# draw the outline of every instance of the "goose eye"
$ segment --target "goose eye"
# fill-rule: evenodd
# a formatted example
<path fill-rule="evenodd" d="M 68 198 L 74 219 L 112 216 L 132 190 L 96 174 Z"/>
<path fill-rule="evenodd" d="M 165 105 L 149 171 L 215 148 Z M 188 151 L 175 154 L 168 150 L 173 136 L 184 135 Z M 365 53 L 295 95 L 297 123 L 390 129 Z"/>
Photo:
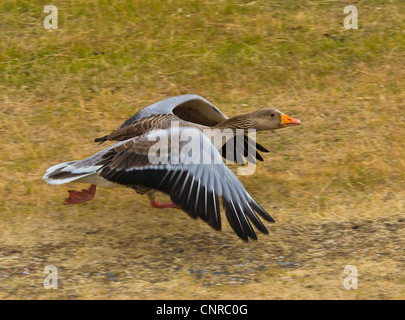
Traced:
<path fill-rule="evenodd" d="M 275 117 L 275 114 L 273 113 L 272 112 L 271 117 Z"/>

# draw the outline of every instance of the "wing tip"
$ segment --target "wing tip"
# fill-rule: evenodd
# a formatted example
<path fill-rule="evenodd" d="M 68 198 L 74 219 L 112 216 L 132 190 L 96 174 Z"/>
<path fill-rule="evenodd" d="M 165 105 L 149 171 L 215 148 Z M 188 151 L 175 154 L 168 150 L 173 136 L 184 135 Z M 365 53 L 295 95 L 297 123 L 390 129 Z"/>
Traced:
<path fill-rule="evenodd" d="M 105 135 L 105 136 L 97 138 L 94 139 L 94 142 L 99 142 L 99 145 L 103 144 L 104 142 L 108 140 L 108 135 Z"/>

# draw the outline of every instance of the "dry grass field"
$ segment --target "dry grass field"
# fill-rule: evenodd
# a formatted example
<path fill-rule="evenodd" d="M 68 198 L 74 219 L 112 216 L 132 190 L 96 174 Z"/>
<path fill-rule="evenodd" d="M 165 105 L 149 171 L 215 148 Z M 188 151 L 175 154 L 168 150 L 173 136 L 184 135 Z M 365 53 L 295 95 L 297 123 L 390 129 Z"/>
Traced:
<path fill-rule="evenodd" d="M 244 1 L 128 0 L 52 1 L 58 9 L 58 30 L 46 30 L 43 26 L 45 1 L 3 0 L 0 5 L 0 299 L 405 299 L 405 2 L 400 0 L 315 1 Z M 273 106 L 302 121 L 302 126 L 258 135 L 258 140 L 270 150 L 254 175 L 240 177 L 249 192 L 275 219 L 277 223 L 268 226 L 270 233 L 247 243 L 240 241 L 225 222 L 221 233 L 210 229 L 203 221 L 190 219 L 183 211 L 152 209 L 147 199 L 128 189 L 99 189 L 94 200 L 81 205 L 67 206 L 62 205 L 68 189 L 87 187 L 80 185 L 50 186 L 42 180 L 45 169 L 57 163 L 86 157 L 102 149 L 92 139 L 108 133 L 141 108 L 164 98 L 185 93 L 196 93 L 206 98 L 230 116 L 268 106 Z M 359 29 L 345 30 L 343 7 L 351 4 L 357 5 Z M 59 281 L 57 290 L 43 288 L 44 268 L 48 265 L 57 266 Z M 346 290 L 343 285 L 345 265 L 357 266 L 358 290 Z"/>

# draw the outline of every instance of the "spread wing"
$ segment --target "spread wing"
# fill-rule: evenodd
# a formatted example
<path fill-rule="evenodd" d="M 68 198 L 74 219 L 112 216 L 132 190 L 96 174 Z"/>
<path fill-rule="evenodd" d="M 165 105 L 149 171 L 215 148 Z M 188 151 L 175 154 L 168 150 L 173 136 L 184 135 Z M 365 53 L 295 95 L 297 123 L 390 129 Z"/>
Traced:
<path fill-rule="evenodd" d="M 121 127 L 126 127 L 138 121 L 143 118 L 159 114 L 173 114 L 186 121 L 208 126 L 213 126 L 228 118 L 214 105 L 199 95 L 190 94 L 171 97 L 163 100 L 142 109 L 124 122 Z"/>
<path fill-rule="evenodd" d="M 102 143 L 106 141 L 121 141 L 141 135 L 154 128 L 159 128 L 159 123 L 169 117 L 174 116 L 186 121 L 207 126 L 213 126 L 228 118 L 214 105 L 199 95 L 188 94 L 168 98 L 151 105 L 142 109 L 123 123 L 120 127 L 109 134 L 94 140 L 96 142 Z M 229 141 L 224 144 L 221 153 L 223 157 L 229 160 L 235 159 L 240 164 L 244 164 L 246 160 L 252 163 L 257 162 L 254 160 L 264 161 L 258 151 L 265 152 L 270 152 L 258 143 L 253 144 L 250 138 L 245 135 L 244 140 L 244 147 L 237 150 L 244 150 L 244 154 L 237 153 L 235 148 L 234 154 L 227 154 L 227 144 L 236 145 L 236 140 Z"/>
<path fill-rule="evenodd" d="M 172 201 L 193 218 L 200 217 L 215 229 L 221 230 L 221 223 L 219 198 L 222 197 L 222 205 L 229 223 L 237 235 L 244 240 L 258 239 L 251 223 L 261 232 L 269 233 L 257 215 L 268 221 L 274 222 L 267 212 L 251 197 L 237 177 L 233 173 L 223 162 L 220 154 L 211 142 L 200 130 L 193 128 L 180 128 L 178 133 L 174 133 L 172 129 L 152 131 L 140 137 L 126 141 L 106 153 L 102 162 L 103 166 L 99 171 L 99 175 L 110 181 L 130 187 L 141 186 L 161 191 L 169 195 Z"/>
<path fill-rule="evenodd" d="M 121 127 L 113 131 L 109 134 L 99 138 L 94 139 L 95 142 L 100 142 L 100 145 L 106 141 L 122 141 L 137 137 L 146 133 L 154 129 L 164 129 L 170 126 L 170 121 L 177 121 L 180 119 L 176 116 L 171 114 L 156 114 L 146 117 L 142 118 L 136 122 L 131 124 L 127 126 Z"/>

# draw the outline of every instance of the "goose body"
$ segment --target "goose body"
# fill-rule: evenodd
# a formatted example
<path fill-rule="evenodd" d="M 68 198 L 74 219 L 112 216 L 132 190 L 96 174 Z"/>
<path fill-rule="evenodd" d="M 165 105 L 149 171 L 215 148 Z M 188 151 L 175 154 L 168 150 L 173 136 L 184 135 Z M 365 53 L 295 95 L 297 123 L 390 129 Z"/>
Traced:
<path fill-rule="evenodd" d="M 267 130 L 275 130 L 286 126 L 299 125 L 300 121 L 287 116 L 275 109 L 270 108 L 262 109 L 252 113 L 231 118 L 226 117 L 218 108 L 200 96 L 188 94 L 169 98 L 142 109 L 128 119 L 117 129 L 102 137 L 95 139 L 96 142 L 115 141 L 116 143 L 85 159 L 61 163 L 47 169 L 44 179 L 47 183 L 57 185 L 74 182 L 91 183 L 89 190 L 71 191 L 65 204 L 74 204 L 92 200 L 97 186 L 106 187 L 131 187 L 139 193 L 148 195 L 153 207 L 180 208 L 193 218 L 201 218 L 216 230 L 221 230 L 220 199 L 228 221 L 237 235 L 244 240 L 258 239 L 251 223 L 262 233 L 269 233 L 258 216 L 270 222 L 275 222 L 270 216 L 250 195 L 235 174 L 224 164 L 223 157 L 227 159 L 235 157 L 238 163 L 253 162 L 263 160 L 259 152 L 268 152 L 265 148 L 251 139 L 246 133 L 248 129 Z M 233 134 L 232 138 L 223 140 L 218 144 L 213 143 L 211 137 L 207 137 L 206 130 L 230 130 Z M 156 201 L 154 194 L 158 191 L 168 194 L 172 200 L 169 204 Z M 157 152 L 152 152 L 158 146 L 157 142 L 161 142 Z M 183 150 L 191 150 L 192 156 Z M 237 148 L 238 140 L 242 147 Z"/>

